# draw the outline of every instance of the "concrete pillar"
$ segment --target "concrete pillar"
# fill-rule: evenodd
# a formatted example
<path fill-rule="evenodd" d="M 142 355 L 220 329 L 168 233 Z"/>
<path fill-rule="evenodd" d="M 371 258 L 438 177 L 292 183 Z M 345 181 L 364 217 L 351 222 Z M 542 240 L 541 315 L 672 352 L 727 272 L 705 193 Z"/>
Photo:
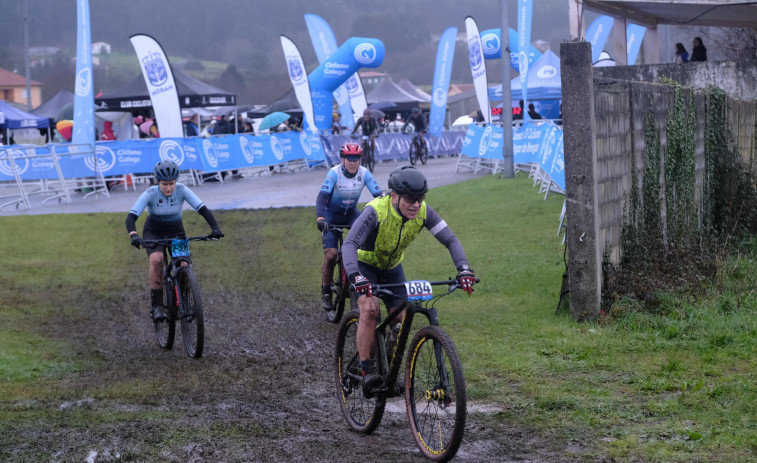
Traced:
<path fill-rule="evenodd" d="M 660 55 L 660 25 L 653 27 L 648 27 L 645 33 L 643 48 L 644 46 L 644 60 L 643 64 L 656 64 L 664 62 L 671 62 L 669 61 L 664 61 L 660 58 L 665 55 Z"/>
<path fill-rule="evenodd" d="M 614 43 L 615 57 L 615 62 L 617 66 L 624 66 L 628 64 L 627 53 L 627 23 L 625 18 L 614 17 L 612 32 L 612 39 Z"/>
<path fill-rule="evenodd" d="M 595 117 L 591 49 L 591 42 L 565 42 L 560 47 L 566 188 L 566 203 L 569 287 L 572 318 L 577 321 L 595 320 L 599 317 L 601 305 L 601 284 L 602 280 L 601 257 L 598 240 L 599 232 L 599 213 L 597 191 L 597 164 L 594 121 Z"/>
<path fill-rule="evenodd" d="M 584 37 L 584 28 L 582 27 L 583 13 L 583 0 L 568 0 L 569 18 L 569 34 L 570 40 L 577 40 Z"/>

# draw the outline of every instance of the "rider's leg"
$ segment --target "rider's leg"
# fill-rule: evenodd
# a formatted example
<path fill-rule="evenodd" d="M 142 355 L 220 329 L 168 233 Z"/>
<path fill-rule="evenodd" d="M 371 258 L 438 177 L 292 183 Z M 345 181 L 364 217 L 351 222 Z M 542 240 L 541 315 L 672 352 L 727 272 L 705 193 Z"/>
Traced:
<path fill-rule="evenodd" d="M 357 347 L 361 361 L 366 361 L 372 358 L 372 349 L 374 341 L 374 337 L 375 329 L 379 312 L 379 299 L 375 296 L 367 296 L 363 295 L 358 298 L 358 304 L 360 311 L 360 321 L 357 331 Z"/>
<path fill-rule="evenodd" d="M 163 278 L 164 256 L 161 250 L 157 252 L 152 252 L 149 256 L 149 270 L 151 293 L 151 314 L 153 319 L 157 320 L 165 318 L 165 312 L 163 308 L 163 300 L 164 296 L 163 291 Z"/>
<path fill-rule="evenodd" d="M 373 136 L 370 137 L 371 146 L 371 150 L 375 157 L 375 137 Z"/>
<path fill-rule="evenodd" d="M 330 287 L 332 280 L 334 268 L 336 264 L 338 253 L 337 248 L 324 248 L 324 260 L 322 266 L 322 309 L 329 311 L 334 310 Z"/>

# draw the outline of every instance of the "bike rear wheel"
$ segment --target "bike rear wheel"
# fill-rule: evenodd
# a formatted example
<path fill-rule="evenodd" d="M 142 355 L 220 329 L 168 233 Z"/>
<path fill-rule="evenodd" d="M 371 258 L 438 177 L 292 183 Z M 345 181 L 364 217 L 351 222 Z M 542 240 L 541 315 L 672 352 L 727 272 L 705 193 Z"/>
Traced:
<path fill-rule="evenodd" d="M 155 331 L 158 344 L 162 349 L 168 350 L 172 349 L 175 338 L 175 327 L 176 307 L 175 286 L 167 281 L 164 283 L 164 291 L 163 302 L 167 312 L 167 319 L 154 322 Z"/>
<path fill-rule="evenodd" d="M 409 154 L 409 160 L 411 165 L 415 165 L 417 160 L 417 149 L 416 144 L 414 141 L 410 143 Z"/>
<path fill-rule="evenodd" d="M 381 394 L 371 399 L 364 398 L 362 387 L 362 380 L 363 376 L 356 344 L 357 329 L 359 321 L 359 313 L 351 312 L 342 320 L 337 340 L 335 362 L 335 379 L 336 393 L 341 412 L 352 429 L 366 434 L 370 434 L 377 429 L 383 416 L 386 402 L 385 396 Z"/>
<path fill-rule="evenodd" d="M 202 301 L 197 281 L 194 273 L 191 267 L 182 267 L 179 271 L 178 280 L 181 296 L 181 305 L 179 312 L 183 341 L 187 355 L 193 358 L 199 358 L 203 355 L 204 341 L 204 325 Z"/>
<path fill-rule="evenodd" d="M 427 458 L 436 461 L 444 462 L 453 458 L 462 442 L 466 418 L 466 389 L 461 362 L 450 336 L 437 326 L 426 326 L 418 332 L 411 342 L 407 359 L 405 380 L 406 384 L 405 400 L 412 433 L 418 447 Z"/>

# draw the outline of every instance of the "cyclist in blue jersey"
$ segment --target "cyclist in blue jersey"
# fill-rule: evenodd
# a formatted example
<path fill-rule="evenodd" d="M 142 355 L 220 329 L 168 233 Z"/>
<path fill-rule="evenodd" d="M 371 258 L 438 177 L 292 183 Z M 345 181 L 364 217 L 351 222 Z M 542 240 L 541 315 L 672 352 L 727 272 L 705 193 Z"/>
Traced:
<path fill-rule="evenodd" d="M 210 238 L 219 238 L 224 236 L 211 212 L 194 192 L 182 183 L 177 183 L 179 167 L 173 161 L 161 161 L 154 167 L 154 175 L 159 184 L 147 188 L 138 199 L 127 215 L 126 224 L 131 240 L 131 244 L 138 249 L 144 245 L 149 258 L 149 274 L 151 293 L 151 315 L 155 321 L 162 320 L 167 317 L 166 309 L 163 305 L 163 291 L 164 245 L 145 245 L 136 230 L 136 222 L 143 211 L 147 209 L 149 213 L 146 219 L 143 231 L 144 238 L 148 240 L 171 238 L 185 235 L 182 219 L 182 208 L 185 201 L 196 211 L 204 217 L 211 229 Z"/>
<path fill-rule="evenodd" d="M 360 159 L 363 153 L 361 147 L 355 143 L 346 143 L 340 149 L 341 164 L 330 169 L 319 192 L 316 203 L 318 229 L 323 232 L 327 230 L 329 223 L 339 225 L 351 226 L 359 214 L 357 204 L 365 185 L 374 197 L 382 196 L 382 191 L 368 169 L 360 165 Z M 328 311 L 333 310 L 330 288 L 338 254 L 337 245 L 337 232 L 324 233 L 322 240 L 324 252 L 324 259 L 322 267 L 322 308 Z"/>

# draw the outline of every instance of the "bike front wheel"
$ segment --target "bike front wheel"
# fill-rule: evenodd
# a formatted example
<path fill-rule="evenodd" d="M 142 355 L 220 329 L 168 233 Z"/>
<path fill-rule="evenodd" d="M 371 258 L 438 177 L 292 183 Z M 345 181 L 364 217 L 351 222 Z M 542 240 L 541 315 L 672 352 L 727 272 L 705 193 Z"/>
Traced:
<path fill-rule="evenodd" d="M 409 160 L 411 165 L 415 165 L 417 160 L 417 148 L 415 143 L 411 141 L 409 151 Z"/>
<path fill-rule="evenodd" d="M 163 302 L 167 312 L 167 319 L 154 322 L 156 337 L 159 346 L 163 349 L 168 350 L 172 349 L 175 338 L 175 323 L 176 309 L 175 286 L 166 280 L 164 287 L 164 291 Z"/>
<path fill-rule="evenodd" d="M 437 326 L 428 326 L 421 329 L 411 341 L 406 365 L 405 384 L 405 400 L 412 433 L 416 443 L 424 456 L 435 461 L 445 462 L 453 458 L 462 442 L 466 418 L 466 389 L 461 362 L 450 336 Z"/>
<path fill-rule="evenodd" d="M 180 290 L 181 298 L 178 316 L 180 320 L 183 341 L 187 355 L 193 358 L 199 358 L 203 355 L 204 341 L 204 330 L 203 307 L 199 287 L 194 273 L 191 267 L 182 267 L 179 272 L 178 278 L 178 282 Z"/>
<path fill-rule="evenodd" d="M 336 324 L 340 322 L 343 314 L 349 287 L 346 275 L 341 264 L 335 266 L 332 284 L 332 300 L 333 310 L 326 311 L 327 320 L 331 323 Z"/>
<path fill-rule="evenodd" d="M 356 431 L 369 434 L 376 430 L 380 424 L 385 408 L 386 400 L 383 394 L 371 399 L 363 397 L 362 384 L 363 375 L 356 343 L 357 331 L 359 320 L 359 313 L 351 312 L 342 319 L 337 340 L 335 360 L 335 382 L 337 399 L 342 413 L 351 428 Z"/>

